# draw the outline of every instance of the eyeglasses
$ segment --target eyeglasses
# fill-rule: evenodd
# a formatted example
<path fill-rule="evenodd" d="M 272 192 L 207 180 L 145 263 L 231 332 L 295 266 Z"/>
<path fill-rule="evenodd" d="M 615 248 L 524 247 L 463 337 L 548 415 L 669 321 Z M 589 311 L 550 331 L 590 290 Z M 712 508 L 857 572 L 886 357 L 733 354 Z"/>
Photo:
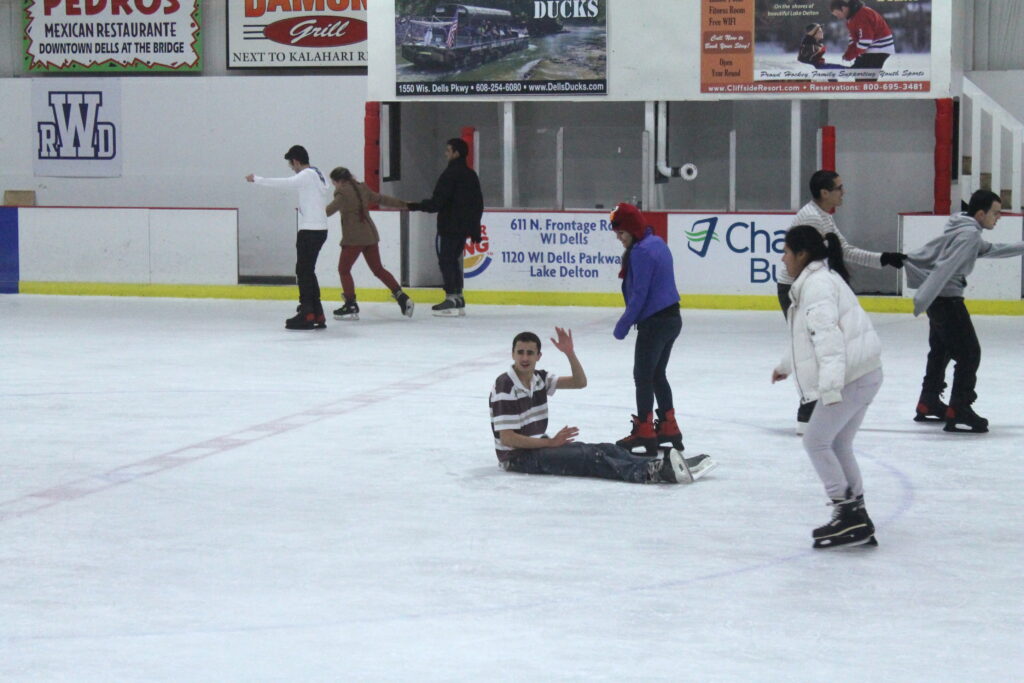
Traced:
<path fill-rule="evenodd" d="M 843 192 L 844 190 L 844 185 L 840 184 L 840 185 L 834 187 L 829 191 L 838 192 Z"/>

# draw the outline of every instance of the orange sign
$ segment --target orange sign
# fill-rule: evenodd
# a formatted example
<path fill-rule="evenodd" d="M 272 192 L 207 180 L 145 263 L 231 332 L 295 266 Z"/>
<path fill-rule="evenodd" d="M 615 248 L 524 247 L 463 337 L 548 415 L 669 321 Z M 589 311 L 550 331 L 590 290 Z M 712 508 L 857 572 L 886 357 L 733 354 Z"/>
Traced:
<path fill-rule="evenodd" d="M 754 80 L 754 0 L 703 0 L 701 26 L 701 73 L 702 91 L 707 92 L 706 86 L 750 82 Z"/>

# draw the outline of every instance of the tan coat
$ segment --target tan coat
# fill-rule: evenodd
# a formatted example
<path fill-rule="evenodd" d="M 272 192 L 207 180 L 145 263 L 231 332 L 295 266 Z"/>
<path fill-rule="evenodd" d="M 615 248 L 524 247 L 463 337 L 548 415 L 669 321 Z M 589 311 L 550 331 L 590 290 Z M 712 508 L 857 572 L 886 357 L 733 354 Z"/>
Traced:
<path fill-rule="evenodd" d="M 366 246 L 377 244 L 380 240 L 378 231 L 372 219 L 367 215 L 364 219 L 360 214 L 360 197 L 364 208 L 377 203 L 383 207 L 406 209 L 406 202 L 395 198 L 377 193 L 361 182 L 350 183 L 342 181 L 340 189 L 336 187 L 333 200 L 325 209 L 328 217 L 340 211 L 342 233 L 341 246 Z M 357 198 L 357 187 L 359 194 Z"/>

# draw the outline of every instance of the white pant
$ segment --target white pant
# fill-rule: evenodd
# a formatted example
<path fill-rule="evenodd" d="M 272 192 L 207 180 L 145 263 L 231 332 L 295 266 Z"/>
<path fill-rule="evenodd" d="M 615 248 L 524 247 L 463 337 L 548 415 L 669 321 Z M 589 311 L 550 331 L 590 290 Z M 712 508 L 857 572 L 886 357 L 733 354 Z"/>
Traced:
<path fill-rule="evenodd" d="M 842 388 L 842 401 L 831 405 L 824 405 L 819 399 L 803 437 L 803 445 L 830 499 L 844 499 L 848 487 L 854 496 L 863 494 L 863 484 L 859 468 L 853 453 L 852 443 L 870 404 L 879 390 L 883 377 L 881 369 L 877 369 Z"/>

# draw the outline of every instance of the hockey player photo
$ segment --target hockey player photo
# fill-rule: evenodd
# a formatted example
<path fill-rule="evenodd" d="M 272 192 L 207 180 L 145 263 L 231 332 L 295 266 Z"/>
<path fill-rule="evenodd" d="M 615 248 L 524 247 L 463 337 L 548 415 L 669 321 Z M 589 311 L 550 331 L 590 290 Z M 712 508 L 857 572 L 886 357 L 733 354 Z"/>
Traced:
<path fill-rule="evenodd" d="M 796 4 L 779 0 L 757 0 L 754 54 L 754 81 L 814 82 L 816 86 L 827 89 L 829 82 L 840 82 L 846 90 L 851 83 L 882 81 L 904 84 L 897 89 L 919 90 L 927 87 L 930 80 L 931 54 L 930 4 L 899 2 L 891 0 L 817 0 L 814 4 L 816 15 L 808 15 L 807 3 Z"/>

